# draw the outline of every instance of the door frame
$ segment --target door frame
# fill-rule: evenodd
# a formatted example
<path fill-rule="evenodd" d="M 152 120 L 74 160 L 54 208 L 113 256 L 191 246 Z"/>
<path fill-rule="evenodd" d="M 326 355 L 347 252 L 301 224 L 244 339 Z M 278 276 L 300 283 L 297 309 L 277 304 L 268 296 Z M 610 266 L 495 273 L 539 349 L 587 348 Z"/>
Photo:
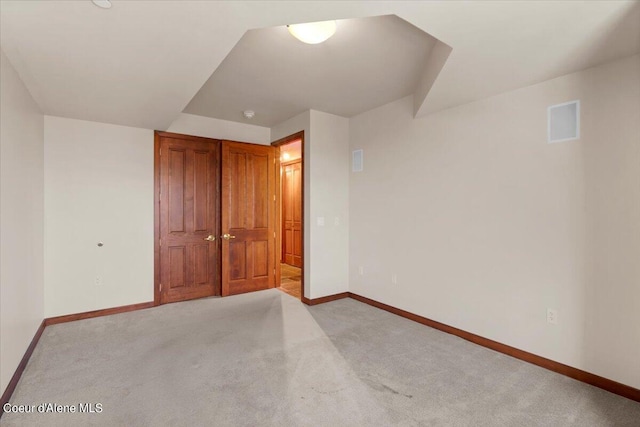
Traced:
<path fill-rule="evenodd" d="M 161 271 L 160 246 L 160 194 L 161 178 L 160 174 L 161 158 L 160 152 L 161 148 L 161 144 L 160 140 L 162 137 L 180 139 L 199 142 L 220 144 L 222 140 L 161 131 L 154 131 L 154 306 L 161 305 L 160 279 Z M 221 180 L 220 150 L 218 150 L 218 158 L 216 164 L 216 174 L 218 182 L 216 190 L 216 199 L 215 204 L 219 211 L 220 201 L 220 178 Z M 220 221 L 216 222 L 215 231 L 218 253 L 219 255 L 221 249 L 220 240 L 216 237 L 220 236 Z M 218 276 L 215 287 L 214 296 L 221 296 L 221 281 Z M 221 265 L 221 257 L 218 256 L 216 261 L 217 265 L 216 270 L 219 276 Z"/>
<path fill-rule="evenodd" d="M 281 169 L 280 152 L 279 147 L 297 140 L 301 140 L 301 160 L 300 158 L 302 172 L 301 179 L 301 199 L 302 203 L 301 212 L 302 227 L 301 240 L 301 256 L 302 260 L 301 289 L 301 300 L 305 299 L 304 287 L 305 265 L 305 222 L 305 185 L 306 181 L 305 177 L 306 173 L 305 162 L 305 131 L 303 130 L 275 141 L 270 144 L 278 148 L 276 166 L 276 197 L 279 202 L 276 207 L 276 213 L 278 220 L 276 223 L 276 234 L 277 238 L 276 243 L 277 248 L 274 252 L 276 253 L 276 283 L 279 288 L 281 280 L 282 244 L 282 224 L 281 209 L 282 205 L 281 182 Z"/>

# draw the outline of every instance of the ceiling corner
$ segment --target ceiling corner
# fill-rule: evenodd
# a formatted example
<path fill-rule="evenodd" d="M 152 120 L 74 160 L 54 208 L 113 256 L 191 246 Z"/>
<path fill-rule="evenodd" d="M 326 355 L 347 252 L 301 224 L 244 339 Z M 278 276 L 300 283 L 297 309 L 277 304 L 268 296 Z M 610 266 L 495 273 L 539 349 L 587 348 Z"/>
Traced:
<path fill-rule="evenodd" d="M 428 96 L 433 86 L 444 67 L 453 49 L 448 45 L 438 40 L 430 53 L 428 57 L 419 82 L 414 93 L 414 118 L 425 114 Z"/>

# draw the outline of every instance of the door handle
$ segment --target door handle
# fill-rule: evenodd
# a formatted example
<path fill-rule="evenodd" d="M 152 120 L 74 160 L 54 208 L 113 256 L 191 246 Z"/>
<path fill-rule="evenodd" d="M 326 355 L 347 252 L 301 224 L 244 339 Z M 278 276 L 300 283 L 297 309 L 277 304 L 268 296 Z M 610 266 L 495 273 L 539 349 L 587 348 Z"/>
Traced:
<path fill-rule="evenodd" d="M 225 240 L 235 239 L 237 237 L 232 235 L 231 235 L 227 233 L 222 236 Z"/>
<path fill-rule="evenodd" d="M 211 235 L 210 235 L 205 238 L 203 238 L 203 240 L 207 241 L 211 241 L 210 242 L 215 240 L 215 236 Z"/>

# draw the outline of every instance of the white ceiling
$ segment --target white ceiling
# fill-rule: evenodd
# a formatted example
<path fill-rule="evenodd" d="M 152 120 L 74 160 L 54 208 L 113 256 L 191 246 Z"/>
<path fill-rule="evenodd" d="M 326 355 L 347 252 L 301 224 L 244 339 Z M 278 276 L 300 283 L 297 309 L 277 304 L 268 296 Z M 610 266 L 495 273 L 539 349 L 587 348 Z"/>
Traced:
<path fill-rule="evenodd" d="M 337 21 L 337 30 L 334 36 L 322 44 L 314 45 L 305 44 L 291 36 L 285 26 L 253 30 L 246 33 L 185 109 L 187 113 L 235 121 L 247 121 L 241 112 L 248 109 L 257 113 L 250 123 L 270 127 L 311 108 L 346 117 L 350 117 L 411 94 L 415 91 L 429 54 L 436 40 L 424 32 L 396 16 L 390 15 Z"/>
<path fill-rule="evenodd" d="M 472 101 L 640 52 L 640 1 L 484 1 L 480 2 L 430 1 L 251 2 L 239 1 L 136 1 L 114 0 L 112 9 L 101 10 L 88 1 L 5 1 L 0 2 L 0 45 L 38 103 L 46 114 L 156 129 L 166 129 L 183 110 L 245 33 L 250 29 L 265 28 L 294 23 L 395 14 L 452 47 L 452 52 L 420 111 L 430 112 Z"/>

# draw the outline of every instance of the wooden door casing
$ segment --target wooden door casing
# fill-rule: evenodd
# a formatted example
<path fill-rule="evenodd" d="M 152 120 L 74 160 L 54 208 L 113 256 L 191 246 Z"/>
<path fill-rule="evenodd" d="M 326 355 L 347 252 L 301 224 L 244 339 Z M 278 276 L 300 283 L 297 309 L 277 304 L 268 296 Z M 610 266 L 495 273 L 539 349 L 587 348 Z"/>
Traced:
<path fill-rule="evenodd" d="M 302 193 L 301 189 L 302 177 L 302 169 L 300 160 L 290 162 L 282 163 L 282 253 L 282 259 L 284 263 L 298 267 L 302 267 Z"/>
<path fill-rule="evenodd" d="M 274 255 L 276 267 L 276 283 L 281 284 L 282 232 L 280 228 L 282 225 L 282 198 L 281 191 L 282 189 L 280 167 L 279 163 L 280 159 L 280 151 L 282 146 L 298 141 L 300 142 L 300 157 L 302 173 L 301 182 L 301 216 L 302 220 L 301 247 L 302 268 L 301 283 L 301 294 L 304 300 L 304 285 L 305 243 L 304 230 L 305 208 L 305 175 L 305 132 L 302 130 L 270 143 L 276 149 L 277 167 L 275 174 L 277 197 L 279 201 L 277 204 L 277 233 L 276 246 L 277 250 Z"/>
<path fill-rule="evenodd" d="M 222 141 L 221 233 L 235 236 L 227 240 L 221 239 L 222 276 L 222 296 L 237 294 L 275 287 L 276 197 L 275 178 L 275 149 L 269 146 Z"/>
<path fill-rule="evenodd" d="M 219 173 L 220 141 L 205 138 L 193 137 L 162 132 L 156 132 L 156 146 L 159 168 L 156 172 L 157 182 L 157 242 L 156 273 L 157 287 L 156 303 L 160 304 L 210 296 L 220 294 L 219 236 Z M 215 240 L 211 241 L 205 240 L 211 235 Z"/>

